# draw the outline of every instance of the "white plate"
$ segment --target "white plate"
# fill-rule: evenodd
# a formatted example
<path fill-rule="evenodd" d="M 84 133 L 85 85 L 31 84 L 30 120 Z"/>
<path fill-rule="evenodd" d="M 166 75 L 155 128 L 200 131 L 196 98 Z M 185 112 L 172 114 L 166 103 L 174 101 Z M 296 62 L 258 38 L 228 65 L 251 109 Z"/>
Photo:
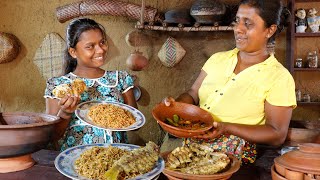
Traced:
<path fill-rule="evenodd" d="M 101 101 L 87 101 L 89 102 L 84 102 L 79 104 L 75 112 L 76 116 L 87 124 L 95 127 L 104 129 L 112 131 L 128 131 L 140 128 L 141 127 L 145 124 L 145 116 L 138 110 L 133 107 L 130 106 L 122 103 L 117 102 Z M 136 121 L 135 123 L 127 127 L 123 128 L 109 128 L 103 127 L 94 123 L 94 122 L 89 119 L 87 115 L 90 107 L 99 104 L 110 104 L 118 106 L 124 109 L 129 111 L 134 117 Z"/>
<path fill-rule="evenodd" d="M 99 144 L 81 145 L 70 148 L 60 153 L 55 159 L 54 163 L 57 170 L 62 174 L 72 179 L 79 180 L 90 180 L 88 179 L 83 177 L 78 174 L 75 170 L 74 163 L 75 161 L 84 151 L 96 146 L 108 147 L 109 145 L 123 149 L 129 150 L 130 151 L 134 149 L 140 148 L 140 146 L 130 144 L 114 143 L 112 144 Z M 157 178 L 157 177 L 163 170 L 165 166 L 165 164 L 163 158 L 159 157 L 158 161 L 157 161 L 155 166 L 154 169 L 147 173 L 136 177 L 129 180 L 143 180 Z"/>

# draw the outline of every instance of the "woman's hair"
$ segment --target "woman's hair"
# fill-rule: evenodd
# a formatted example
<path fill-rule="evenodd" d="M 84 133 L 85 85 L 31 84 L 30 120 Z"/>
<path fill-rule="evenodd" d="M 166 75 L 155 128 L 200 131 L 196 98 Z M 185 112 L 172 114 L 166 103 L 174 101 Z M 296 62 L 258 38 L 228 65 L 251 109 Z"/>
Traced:
<path fill-rule="evenodd" d="M 91 30 L 97 29 L 100 30 L 105 40 L 106 36 L 104 27 L 100 24 L 93 20 L 88 18 L 80 18 L 78 19 L 72 20 L 69 24 L 66 30 L 66 48 L 64 54 L 64 73 L 66 74 L 70 72 L 74 71 L 77 65 L 77 60 L 70 55 L 68 50 L 70 49 L 68 48 L 75 48 L 77 44 L 82 33 L 86 31 Z"/>
<path fill-rule="evenodd" d="M 270 37 L 268 43 L 270 44 L 274 44 L 275 40 L 275 36 L 281 32 L 287 20 L 284 18 L 288 18 L 283 10 L 283 8 L 281 0 L 241 0 L 240 5 L 244 4 L 248 5 L 257 9 L 258 11 L 259 16 L 264 20 L 266 28 L 267 27 L 269 27 L 274 24 L 277 25 L 277 31 L 272 35 L 274 36 Z"/>

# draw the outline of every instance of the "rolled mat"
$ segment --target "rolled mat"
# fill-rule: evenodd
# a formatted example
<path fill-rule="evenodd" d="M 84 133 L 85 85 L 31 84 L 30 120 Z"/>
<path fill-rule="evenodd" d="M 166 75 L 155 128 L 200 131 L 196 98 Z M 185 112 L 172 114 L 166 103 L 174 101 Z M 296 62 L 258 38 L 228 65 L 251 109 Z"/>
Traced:
<path fill-rule="evenodd" d="M 103 15 L 124 16 L 139 20 L 140 16 L 141 6 L 124 2 L 111 0 L 84 0 L 86 1 L 81 1 L 58 7 L 56 10 L 56 14 L 58 21 L 62 23 L 74 18 L 82 16 L 91 15 Z M 157 9 L 150 7 L 146 7 L 144 13 L 144 22 L 154 22 L 157 13 Z"/>

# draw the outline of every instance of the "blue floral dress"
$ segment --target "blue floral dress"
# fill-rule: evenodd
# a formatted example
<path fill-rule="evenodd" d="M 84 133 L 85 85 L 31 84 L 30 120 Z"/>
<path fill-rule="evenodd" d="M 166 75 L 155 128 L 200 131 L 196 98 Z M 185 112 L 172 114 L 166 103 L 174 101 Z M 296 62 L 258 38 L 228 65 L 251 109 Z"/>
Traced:
<path fill-rule="evenodd" d="M 124 103 L 124 98 L 123 100 L 122 94 L 134 87 L 132 77 L 125 71 L 106 71 L 102 77 L 94 79 L 90 79 L 79 77 L 72 73 L 72 72 L 60 77 L 55 77 L 48 79 L 44 97 L 47 98 L 55 98 L 52 92 L 55 87 L 61 84 L 69 84 L 76 78 L 80 78 L 86 83 L 87 89 L 81 96 L 81 102 L 96 100 L 103 101 L 110 101 Z M 125 132 L 113 132 L 94 127 L 87 125 L 83 122 L 77 118 L 73 113 L 71 121 L 62 139 L 59 140 L 59 144 L 61 147 L 61 151 L 73 146 L 86 144 L 99 143 L 127 143 L 127 137 Z"/>

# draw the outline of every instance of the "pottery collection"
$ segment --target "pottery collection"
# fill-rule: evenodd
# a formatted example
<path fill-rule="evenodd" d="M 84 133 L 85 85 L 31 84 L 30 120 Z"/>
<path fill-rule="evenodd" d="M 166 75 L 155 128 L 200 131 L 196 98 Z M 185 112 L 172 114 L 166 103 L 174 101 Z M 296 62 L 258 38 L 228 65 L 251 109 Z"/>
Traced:
<path fill-rule="evenodd" d="M 320 178 L 320 144 L 312 143 L 302 143 L 298 145 L 298 149 L 290 151 L 274 159 L 274 165 L 272 168 L 272 179 L 275 180 L 315 180 Z"/>

